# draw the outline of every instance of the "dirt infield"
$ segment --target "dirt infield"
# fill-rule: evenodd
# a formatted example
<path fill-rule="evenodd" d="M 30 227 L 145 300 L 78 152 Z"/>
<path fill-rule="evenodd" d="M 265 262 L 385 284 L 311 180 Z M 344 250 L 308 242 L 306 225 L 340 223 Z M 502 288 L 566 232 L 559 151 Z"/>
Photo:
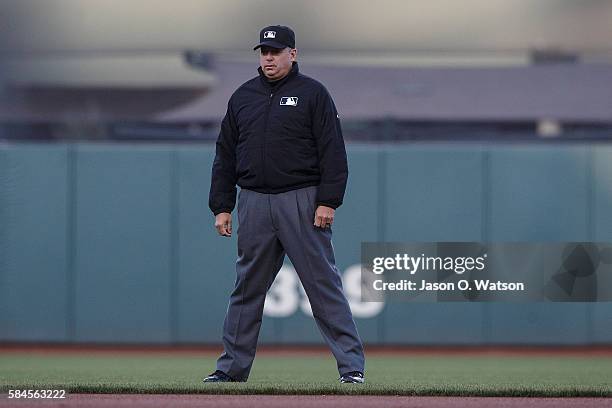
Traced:
<path fill-rule="evenodd" d="M 612 399 L 590 398 L 510 398 L 438 397 L 350 396 L 308 396 L 300 395 L 290 396 L 244 395 L 231 396 L 223 395 L 124 395 L 84 394 L 73 394 L 62 400 L 8 400 L 5 395 L 0 400 L 0 407 L 70 407 L 103 408 L 127 407 L 131 408 L 150 407 L 209 407 L 232 408 L 254 407 L 277 408 L 297 407 L 312 408 L 327 407 L 332 408 L 370 408 L 383 407 L 456 408 L 462 407 L 475 408 L 495 407 L 504 408 L 557 408 L 576 407 L 581 408 L 612 407 Z"/>

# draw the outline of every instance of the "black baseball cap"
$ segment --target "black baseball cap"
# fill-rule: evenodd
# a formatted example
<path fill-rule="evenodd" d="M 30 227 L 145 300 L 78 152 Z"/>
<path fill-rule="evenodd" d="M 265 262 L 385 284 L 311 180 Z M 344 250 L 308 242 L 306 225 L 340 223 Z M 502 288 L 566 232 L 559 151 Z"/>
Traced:
<path fill-rule="evenodd" d="M 260 31 L 259 40 L 259 44 L 254 47 L 255 50 L 262 46 L 267 46 L 275 48 L 284 48 L 286 47 L 295 48 L 295 34 L 293 30 L 286 26 L 275 25 L 271 26 L 267 26 Z"/>

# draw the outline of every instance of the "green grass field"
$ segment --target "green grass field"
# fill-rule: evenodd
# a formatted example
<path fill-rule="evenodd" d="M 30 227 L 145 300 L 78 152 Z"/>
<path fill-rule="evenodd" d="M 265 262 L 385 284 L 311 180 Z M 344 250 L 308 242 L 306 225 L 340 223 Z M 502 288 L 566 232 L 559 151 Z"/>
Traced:
<path fill-rule="evenodd" d="M 249 381 L 245 383 L 203 384 L 200 379 L 214 370 L 215 357 L 190 354 L 75 354 L 0 353 L 0 393 L 12 389 L 64 389 L 69 393 L 191 393 L 238 394 L 352 394 L 478 396 L 612 396 L 612 356 L 547 356 L 451 355 L 430 356 L 412 355 L 367 355 L 366 385 L 338 384 L 335 363 L 331 355 L 316 355 L 276 356 L 265 354 L 257 357 Z"/>

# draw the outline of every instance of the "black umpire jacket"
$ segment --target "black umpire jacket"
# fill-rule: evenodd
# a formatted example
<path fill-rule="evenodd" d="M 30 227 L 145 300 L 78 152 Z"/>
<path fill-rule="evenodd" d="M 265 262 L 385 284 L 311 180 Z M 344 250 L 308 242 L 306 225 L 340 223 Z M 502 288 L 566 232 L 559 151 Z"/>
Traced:
<path fill-rule="evenodd" d="M 230 212 L 234 209 L 236 198 L 236 184 L 242 188 L 264 193 L 280 193 L 308 186 L 318 185 L 316 204 L 336 208 L 342 204 L 348 176 L 347 158 L 338 114 L 332 98 L 324 86 L 316 80 L 299 73 L 298 63 L 294 61 L 290 73 L 279 81 L 269 82 L 259 67 L 259 76 L 244 83 L 231 96 L 216 144 L 216 154 L 212 168 L 212 179 L 209 198 L 209 206 L 213 213 Z"/>

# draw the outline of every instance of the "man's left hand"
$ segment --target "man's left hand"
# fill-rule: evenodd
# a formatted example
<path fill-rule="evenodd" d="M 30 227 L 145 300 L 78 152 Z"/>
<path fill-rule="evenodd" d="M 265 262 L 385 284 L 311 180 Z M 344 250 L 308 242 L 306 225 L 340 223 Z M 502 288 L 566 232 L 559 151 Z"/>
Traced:
<path fill-rule="evenodd" d="M 315 214 L 314 225 L 318 227 L 325 228 L 330 227 L 333 223 L 335 210 L 330 207 L 319 205 L 316 210 Z"/>

